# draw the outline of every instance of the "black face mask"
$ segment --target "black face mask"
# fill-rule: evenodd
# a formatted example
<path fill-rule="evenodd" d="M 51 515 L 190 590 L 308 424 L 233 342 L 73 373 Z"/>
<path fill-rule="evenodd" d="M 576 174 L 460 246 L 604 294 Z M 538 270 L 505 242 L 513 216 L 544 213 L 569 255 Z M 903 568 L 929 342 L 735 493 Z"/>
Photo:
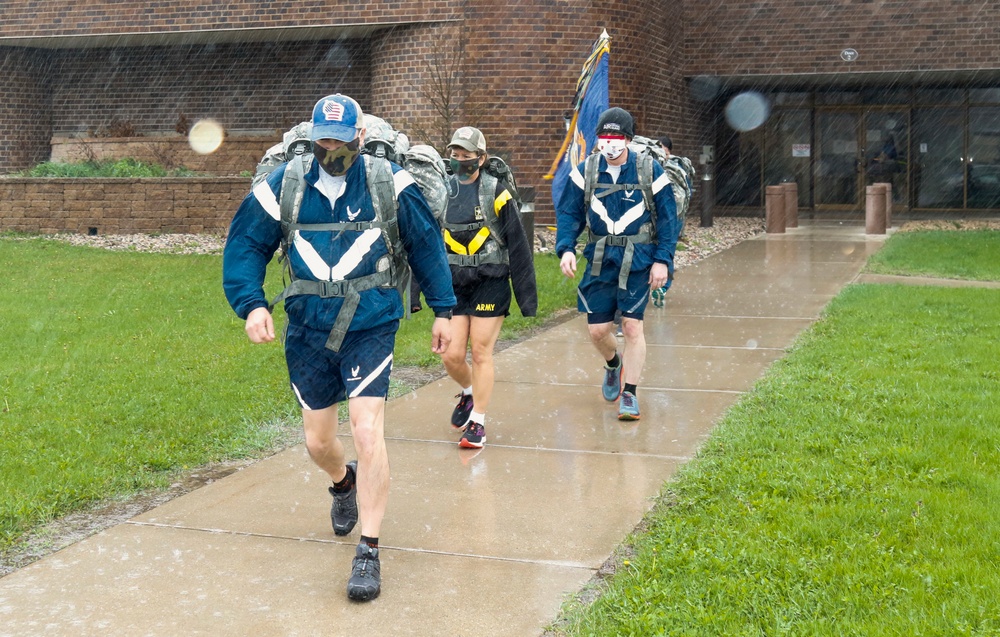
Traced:
<path fill-rule="evenodd" d="M 458 160 L 452 157 L 449 161 L 452 172 L 455 175 L 461 180 L 469 180 L 476 172 L 480 168 L 479 157 L 468 160 Z"/>
<path fill-rule="evenodd" d="M 345 174 L 353 164 L 360 153 L 360 137 L 341 146 L 335 150 L 328 150 L 313 142 L 313 154 L 323 170 L 333 176 L 341 176 Z"/>

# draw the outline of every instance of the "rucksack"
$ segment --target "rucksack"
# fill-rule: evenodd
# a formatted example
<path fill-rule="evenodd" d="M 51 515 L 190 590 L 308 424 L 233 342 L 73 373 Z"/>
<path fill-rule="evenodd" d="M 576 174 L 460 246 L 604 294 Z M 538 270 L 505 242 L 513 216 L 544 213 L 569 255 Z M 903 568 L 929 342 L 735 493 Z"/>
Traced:
<path fill-rule="evenodd" d="M 485 172 L 495 177 L 499 181 L 503 182 L 517 204 L 520 212 L 523 202 L 518 191 L 515 177 L 513 171 L 505 161 L 498 156 L 489 156 L 482 169 Z"/>
<path fill-rule="evenodd" d="M 444 161 L 432 147 L 419 145 L 410 149 L 406 136 L 394 130 L 379 118 L 372 118 L 372 137 L 367 136 L 361 158 L 365 163 L 367 184 L 377 218 L 373 221 L 318 224 L 298 224 L 298 215 L 304 190 L 304 176 L 311 168 L 313 158 L 311 144 L 311 122 L 302 122 L 284 134 L 282 142 L 268 149 L 258 164 L 252 184 L 253 189 L 278 166 L 287 162 L 282 184 L 280 202 L 282 235 L 280 261 L 284 261 L 284 272 L 288 282 L 285 288 L 269 305 L 271 309 L 287 297 L 302 294 L 346 297 L 327 343 L 328 348 L 337 352 L 359 302 L 358 291 L 392 284 L 400 291 L 407 319 L 410 314 L 409 298 L 411 274 L 399 233 L 394 180 L 388 157 L 402 157 L 402 165 L 411 175 L 437 216 L 435 205 L 446 209 L 448 194 Z M 390 259 L 390 268 L 365 277 L 331 282 L 296 279 L 287 256 L 295 230 L 308 230 L 312 228 L 331 232 L 380 228 Z M 371 116 L 366 116 L 366 129 Z"/>
<path fill-rule="evenodd" d="M 296 155 L 311 154 L 311 137 L 312 122 L 304 121 L 283 134 L 282 142 L 274 145 L 267 150 L 257 165 L 251 186 L 251 190 L 267 177 L 276 168 Z"/>
<path fill-rule="evenodd" d="M 660 164 L 666 174 L 671 185 L 675 200 L 678 220 L 682 229 L 692 195 L 692 187 L 695 171 L 691 161 L 685 157 L 675 156 L 668 158 L 660 146 L 658 141 L 645 137 L 636 135 L 629 144 L 630 150 L 640 155 L 647 154 Z"/>

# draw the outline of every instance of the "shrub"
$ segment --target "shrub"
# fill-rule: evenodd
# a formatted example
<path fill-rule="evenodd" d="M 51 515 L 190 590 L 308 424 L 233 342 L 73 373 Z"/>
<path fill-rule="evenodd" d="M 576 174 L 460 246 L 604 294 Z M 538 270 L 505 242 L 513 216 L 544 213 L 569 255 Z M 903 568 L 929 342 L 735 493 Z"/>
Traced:
<path fill-rule="evenodd" d="M 110 160 L 71 162 L 44 162 L 28 170 L 17 173 L 17 176 L 29 177 L 76 178 L 100 178 L 105 177 L 128 178 L 163 177 L 185 177 L 208 176 L 203 173 L 198 173 L 184 167 L 180 167 L 169 171 L 161 165 L 143 162 L 133 158 L 122 158 L 117 160 Z"/>

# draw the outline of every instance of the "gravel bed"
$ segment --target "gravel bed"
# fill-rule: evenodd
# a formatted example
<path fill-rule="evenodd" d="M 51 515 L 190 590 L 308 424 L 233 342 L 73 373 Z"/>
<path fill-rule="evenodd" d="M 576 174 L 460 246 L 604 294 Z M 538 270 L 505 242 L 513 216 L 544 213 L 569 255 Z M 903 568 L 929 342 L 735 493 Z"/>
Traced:
<path fill-rule="evenodd" d="M 92 235 L 60 233 L 50 237 L 76 246 L 87 246 L 120 251 L 151 252 L 178 254 L 221 254 L 226 238 L 222 235 L 202 234 L 152 234 Z M 764 230 L 764 223 L 762 218 L 735 218 L 724 217 L 715 219 L 712 228 L 701 228 L 696 220 L 688 219 L 676 260 L 678 268 L 691 264 L 705 257 L 729 247 Z M 554 247 L 555 230 L 550 226 L 538 226 L 535 230 L 535 250 L 540 253 L 551 252 Z"/>

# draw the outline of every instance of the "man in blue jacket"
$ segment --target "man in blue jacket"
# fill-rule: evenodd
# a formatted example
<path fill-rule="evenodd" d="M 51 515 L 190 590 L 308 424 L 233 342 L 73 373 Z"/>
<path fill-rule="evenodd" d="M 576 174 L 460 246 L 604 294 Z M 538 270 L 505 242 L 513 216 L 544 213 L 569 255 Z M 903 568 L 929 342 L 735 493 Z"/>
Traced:
<path fill-rule="evenodd" d="M 445 353 L 451 339 L 450 313 L 456 301 L 439 228 L 421 192 L 407 171 L 382 159 L 360 155 L 365 133 L 362 109 L 353 98 L 338 94 L 323 98 L 314 106 L 311 132 L 313 159 L 297 157 L 278 167 L 245 197 L 230 226 L 222 263 L 225 295 L 238 316 L 246 320 L 246 332 L 252 343 L 268 343 L 275 339 L 274 324 L 263 288 L 266 265 L 282 244 L 293 282 L 283 294 L 288 321 L 285 354 L 292 389 L 302 408 L 306 446 L 313 461 L 332 478 L 331 518 L 335 535 L 349 535 L 360 515 L 361 534 L 347 587 L 349 598 L 360 601 L 374 599 L 380 592 L 378 537 L 387 502 L 390 477 L 384 434 L 384 408 L 388 389 L 395 335 L 404 310 L 398 288 L 401 264 L 395 257 L 405 248 L 406 259 L 436 316 L 432 328 L 432 352 Z M 348 463 L 337 433 L 337 403 L 347 399 L 352 433 L 358 460 Z M 387 206 L 369 184 L 378 170 L 394 194 L 397 209 L 393 220 L 375 210 Z"/>
<path fill-rule="evenodd" d="M 591 340 L 605 362 L 602 394 L 608 402 L 619 400 L 619 420 L 638 421 L 640 414 L 636 393 L 646 355 L 643 319 L 650 291 L 665 285 L 671 268 L 680 227 L 672 189 L 662 167 L 650 157 L 629 152 L 627 145 L 635 135 L 632 115 L 620 108 L 610 108 L 599 116 L 597 128 L 597 148 L 599 152 L 572 169 L 560 199 L 557 214 L 556 252 L 561 257 L 560 268 L 567 277 L 574 278 L 577 268 L 576 243 L 583 229 L 588 229 L 584 254 L 589 263 L 578 289 L 578 310 L 586 312 Z M 612 329 L 616 309 L 621 311 L 625 348 L 620 356 Z"/>

